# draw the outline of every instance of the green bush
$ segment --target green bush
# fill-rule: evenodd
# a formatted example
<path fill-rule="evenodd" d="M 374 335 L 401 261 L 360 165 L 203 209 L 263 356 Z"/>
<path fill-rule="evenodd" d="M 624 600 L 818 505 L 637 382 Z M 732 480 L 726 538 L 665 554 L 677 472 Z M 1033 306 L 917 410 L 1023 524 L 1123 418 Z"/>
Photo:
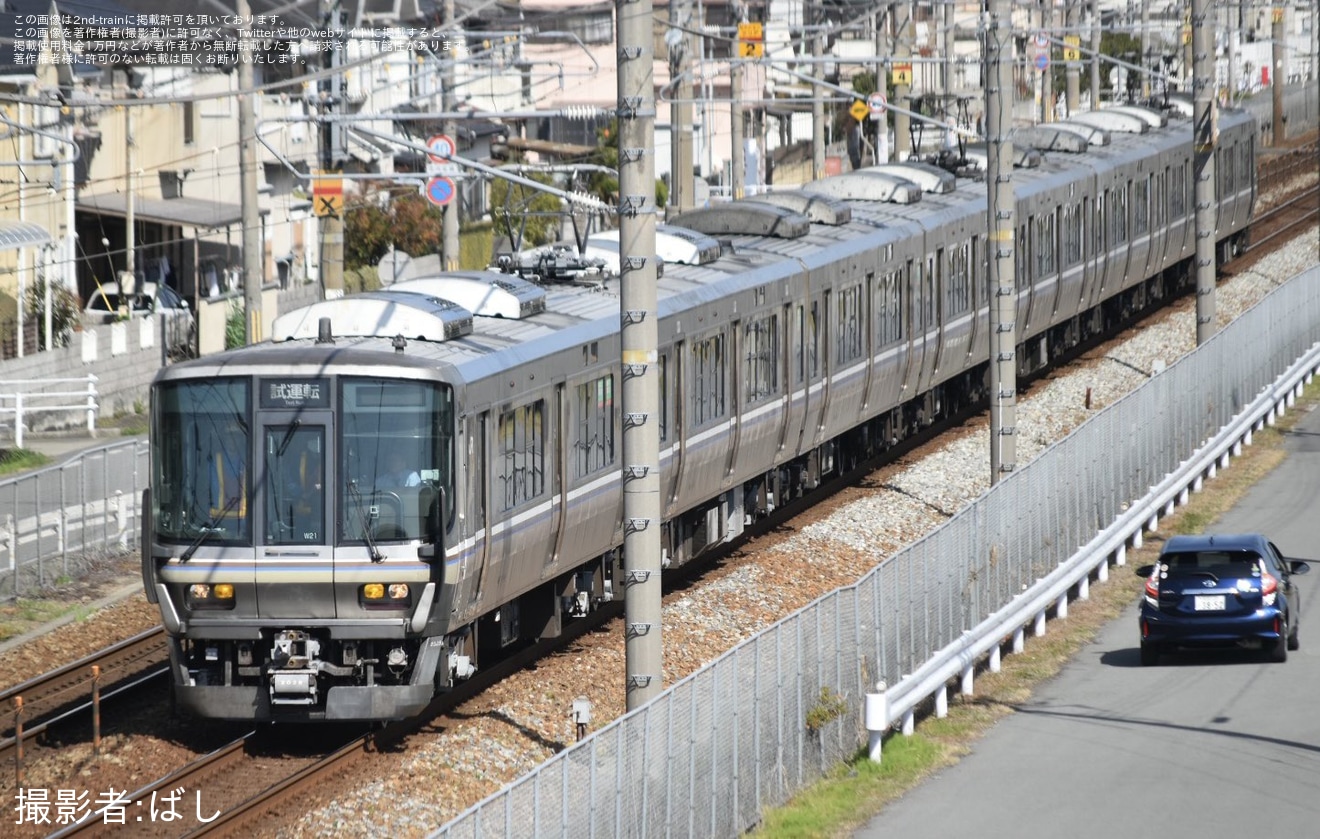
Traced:
<path fill-rule="evenodd" d="M 247 342 L 245 309 L 238 299 L 230 300 L 225 326 L 225 349 L 233 349 L 245 346 Z"/>
<path fill-rule="evenodd" d="M 52 346 L 68 347 L 73 329 L 81 323 L 81 314 L 77 297 L 62 284 L 57 283 L 50 285 Z M 46 342 L 46 328 L 45 313 L 47 282 L 44 277 L 38 277 L 37 281 L 27 289 L 26 317 L 37 323 L 40 345 L 44 347 Z"/>

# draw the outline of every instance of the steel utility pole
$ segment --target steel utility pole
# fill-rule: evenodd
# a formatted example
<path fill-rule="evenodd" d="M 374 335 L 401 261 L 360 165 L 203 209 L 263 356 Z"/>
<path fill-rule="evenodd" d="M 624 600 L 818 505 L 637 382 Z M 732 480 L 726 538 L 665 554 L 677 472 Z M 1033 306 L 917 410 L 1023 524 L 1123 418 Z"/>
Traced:
<path fill-rule="evenodd" d="M 1277 6 L 1272 9 L 1271 41 L 1271 65 L 1272 123 L 1274 127 L 1272 145 L 1279 146 L 1286 140 L 1286 128 L 1283 109 L 1285 71 L 1284 64 L 1285 32 L 1284 21 L 1285 9 Z"/>
<path fill-rule="evenodd" d="M 248 344 L 259 343 L 263 338 L 263 320 L 262 291 L 264 278 L 258 193 L 254 101 L 256 96 L 252 61 L 251 12 L 248 0 L 238 0 L 236 9 L 240 24 L 239 39 L 238 95 L 240 182 L 243 267 L 242 277 L 244 292 L 246 339 Z"/>
<path fill-rule="evenodd" d="M 616 0 L 618 59 L 617 93 L 621 299 L 622 484 L 624 493 L 623 523 L 626 680 L 626 708 L 633 711 L 659 694 L 663 688 L 663 654 L 661 616 L 661 507 L 659 487 L 659 380 L 656 245 L 654 138 L 655 134 L 655 100 L 653 82 L 652 0 Z"/>
<path fill-rule="evenodd" d="M 1210 339 L 1215 331 L 1217 270 L 1215 248 L 1216 186 L 1214 153 L 1217 140 L 1217 112 L 1214 85 L 1215 73 L 1213 48 L 1214 42 L 1213 22 L 1208 13 L 1209 0 L 1192 0 L 1191 18 L 1193 59 L 1192 73 L 1194 124 L 1194 165 L 1196 297 L 1196 338 L 1198 346 Z"/>
<path fill-rule="evenodd" d="M 456 188 L 454 197 L 442 209 L 442 263 L 445 271 L 456 271 L 460 264 L 459 207 L 462 190 Z M 447 113 L 453 112 L 457 101 L 453 89 L 455 82 L 454 57 L 447 47 L 444 51 L 442 70 L 442 108 Z M 444 0 L 442 12 L 442 28 L 447 46 L 454 31 L 455 5 L 454 0 Z M 458 139 L 456 131 L 457 122 L 451 118 L 443 121 L 441 131 L 451 139 L 457 152 Z"/>
<path fill-rule="evenodd" d="M 1015 279 L 1015 193 L 1011 179 L 1013 150 L 1010 134 L 1012 123 L 1013 40 L 1011 18 L 1012 0 L 988 0 L 988 19 L 985 33 L 986 65 L 986 130 L 988 146 L 987 199 L 989 237 L 986 257 L 989 268 L 990 310 L 990 434 L 991 486 L 1016 467 L 1016 327 L 1017 297 Z"/>

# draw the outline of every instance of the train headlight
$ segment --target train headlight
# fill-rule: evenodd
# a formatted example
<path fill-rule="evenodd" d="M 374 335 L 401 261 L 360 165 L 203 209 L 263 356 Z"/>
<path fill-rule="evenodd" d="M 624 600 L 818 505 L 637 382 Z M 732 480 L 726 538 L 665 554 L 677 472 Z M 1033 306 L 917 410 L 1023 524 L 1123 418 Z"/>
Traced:
<path fill-rule="evenodd" d="M 366 608 L 399 608 L 409 606 L 411 587 L 406 583 L 368 583 L 360 587 L 360 603 Z"/>
<path fill-rule="evenodd" d="M 189 586 L 187 590 L 187 606 L 192 609 L 232 609 L 235 604 L 235 593 L 233 584 L 222 583 L 213 585 L 209 584 L 196 583 Z"/>

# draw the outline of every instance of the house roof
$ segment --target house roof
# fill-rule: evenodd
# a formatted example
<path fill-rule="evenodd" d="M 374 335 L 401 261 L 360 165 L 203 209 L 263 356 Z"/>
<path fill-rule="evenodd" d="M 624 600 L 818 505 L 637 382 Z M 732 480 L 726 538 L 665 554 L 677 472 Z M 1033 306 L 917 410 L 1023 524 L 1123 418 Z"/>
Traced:
<path fill-rule="evenodd" d="M 48 231 L 43 227 L 34 223 L 24 221 L 0 220 L 0 251 L 14 250 L 19 248 L 40 245 L 50 242 L 51 237 Z"/>
<path fill-rule="evenodd" d="M 217 229 L 240 223 L 242 218 L 242 207 L 238 204 L 192 198 L 156 199 L 137 196 L 134 202 L 135 220 L 203 229 Z M 122 193 L 96 195 L 83 195 L 78 198 L 76 208 L 81 211 L 107 215 L 127 216 L 127 197 Z M 261 215 L 269 211 L 262 209 Z"/>

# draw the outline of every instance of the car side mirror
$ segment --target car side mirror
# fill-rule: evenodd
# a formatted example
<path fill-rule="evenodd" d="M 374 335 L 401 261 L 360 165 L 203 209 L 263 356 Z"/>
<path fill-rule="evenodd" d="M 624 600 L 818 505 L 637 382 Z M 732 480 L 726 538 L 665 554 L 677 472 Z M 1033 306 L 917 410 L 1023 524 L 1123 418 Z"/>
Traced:
<path fill-rule="evenodd" d="M 1154 564 L 1148 564 L 1136 568 L 1134 572 L 1138 577 L 1148 578 L 1153 574 L 1157 566 Z"/>
<path fill-rule="evenodd" d="M 1310 569 L 1310 565 L 1308 561 L 1300 560 L 1287 560 L 1290 574 L 1299 575 L 1309 573 Z"/>

